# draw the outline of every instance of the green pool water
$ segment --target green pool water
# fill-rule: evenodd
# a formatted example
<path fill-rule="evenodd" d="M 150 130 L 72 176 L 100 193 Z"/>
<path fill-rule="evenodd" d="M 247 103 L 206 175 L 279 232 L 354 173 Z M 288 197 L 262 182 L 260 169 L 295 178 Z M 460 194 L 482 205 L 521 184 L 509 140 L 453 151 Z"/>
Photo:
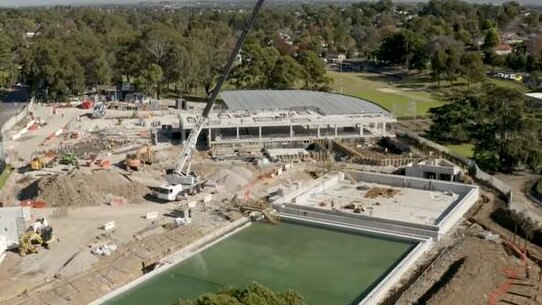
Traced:
<path fill-rule="evenodd" d="M 180 299 L 193 299 L 204 293 L 215 291 L 225 286 L 242 287 L 256 281 L 279 291 L 291 289 L 302 294 L 308 305 L 349 305 L 359 302 L 415 245 L 414 243 L 385 239 L 302 225 L 283 223 L 276 225 L 255 223 L 245 229 L 180 263 L 176 266 L 105 303 L 107 305 L 171 305 Z"/>

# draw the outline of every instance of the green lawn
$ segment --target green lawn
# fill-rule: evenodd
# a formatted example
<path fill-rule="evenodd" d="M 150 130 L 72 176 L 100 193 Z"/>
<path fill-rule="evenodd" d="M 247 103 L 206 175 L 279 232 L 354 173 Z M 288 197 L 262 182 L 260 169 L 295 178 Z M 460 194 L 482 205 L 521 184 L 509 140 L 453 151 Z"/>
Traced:
<path fill-rule="evenodd" d="M 442 102 L 435 100 L 429 92 L 421 90 L 415 90 L 398 86 L 397 85 L 388 83 L 389 78 L 380 74 L 366 73 L 343 73 L 331 71 L 327 73 L 333 80 L 333 91 L 362 98 L 377 104 L 398 116 L 399 117 L 404 116 L 425 115 L 430 108 L 442 105 Z"/>
<path fill-rule="evenodd" d="M 446 147 L 456 153 L 464 157 L 469 158 L 473 158 L 474 149 L 474 145 L 472 144 L 460 144 L 456 145 L 443 145 Z"/>

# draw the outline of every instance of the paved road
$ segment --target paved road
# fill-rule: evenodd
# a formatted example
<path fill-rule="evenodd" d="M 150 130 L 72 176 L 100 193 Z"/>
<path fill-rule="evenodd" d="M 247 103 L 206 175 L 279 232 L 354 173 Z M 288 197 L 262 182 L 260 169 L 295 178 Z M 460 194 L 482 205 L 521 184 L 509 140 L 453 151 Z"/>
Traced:
<path fill-rule="evenodd" d="M 23 108 L 30 98 L 26 88 L 22 87 L 16 90 L 8 91 L 0 91 L 0 127 L 12 116 L 18 113 Z"/>
<path fill-rule="evenodd" d="M 526 211 L 530 217 L 542 223 L 542 207 L 528 198 L 525 193 L 525 190 L 528 184 L 539 176 L 529 173 L 521 172 L 519 173 L 510 175 L 500 174 L 495 175 L 496 179 L 497 178 L 506 184 L 511 188 L 513 192 L 513 196 L 512 201 L 520 208 Z"/>
<path fill-rule="evenodd" d="M 88 111 L 75 108 L 65 108 L 59 109 L 58 113 L 50 116 L 46 118 L 47 125 L 43 126 L 39 129 L 34 131 L 30 131 L 18 140 L 10 141 L 8 145 L 9 149 L 16 151 L 19 158 L 24 160 L 23 163 L 27 163 L 31 159 L 32 152 L 36 151 L 49 135 L 62 128 L 71 120 Z M 44 106 L 36 106 L 39 107 L 46 107 Z"/>

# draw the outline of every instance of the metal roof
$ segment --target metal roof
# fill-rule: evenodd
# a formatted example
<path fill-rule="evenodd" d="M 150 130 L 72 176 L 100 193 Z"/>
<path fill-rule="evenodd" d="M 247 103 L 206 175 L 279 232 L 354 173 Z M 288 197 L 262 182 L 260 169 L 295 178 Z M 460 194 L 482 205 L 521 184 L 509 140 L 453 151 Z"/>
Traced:
<path fill-rule="evenodd" d="M 300 90 L 233 90 L 231 91 L 225 91 L 220 94 L 228 109 L 235 111 L 240 110 L 265 110 L 284 109 L 307 108 L 317 109 L 325 115 L 365 114 L 374 114 L 378 113 L 390 116 L 389 112 L 375 104 L 362 99 L 343 95 L 324 92 Z"/>

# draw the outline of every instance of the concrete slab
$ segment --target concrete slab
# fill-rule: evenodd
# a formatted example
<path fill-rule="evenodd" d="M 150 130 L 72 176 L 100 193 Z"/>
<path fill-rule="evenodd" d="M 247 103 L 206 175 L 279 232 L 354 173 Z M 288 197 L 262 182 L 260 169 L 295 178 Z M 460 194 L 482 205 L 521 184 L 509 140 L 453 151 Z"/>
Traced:
<path fill-rule="evenodd" d="M 352 182 L 347 180 L 343 180 L 336 184 L 331 184 L 321 192 L 308 198 L 300 204 L 308 206 L 332 210 L 340 210 L 344 212 L 350 212 L 354 213 L 352 209 L 345 209 L 344 206 L 353 205 L 360 210 L 358 214 L 391 220 L 404 221 L 411 223 L 430 225 L 434 225 L 436 220 L 449 206 L 460 198 L 459 194 L 450 193 L 446 193 L 439 191 L 430 191 L 407 188 L 399 188 L 381 184 L 362 182 Z M 383 196 L 379 196 L 375 198 L 366 198 L 367 192 L 375 188 L 392 189 L 398 192 L 390 198 Z"/>

